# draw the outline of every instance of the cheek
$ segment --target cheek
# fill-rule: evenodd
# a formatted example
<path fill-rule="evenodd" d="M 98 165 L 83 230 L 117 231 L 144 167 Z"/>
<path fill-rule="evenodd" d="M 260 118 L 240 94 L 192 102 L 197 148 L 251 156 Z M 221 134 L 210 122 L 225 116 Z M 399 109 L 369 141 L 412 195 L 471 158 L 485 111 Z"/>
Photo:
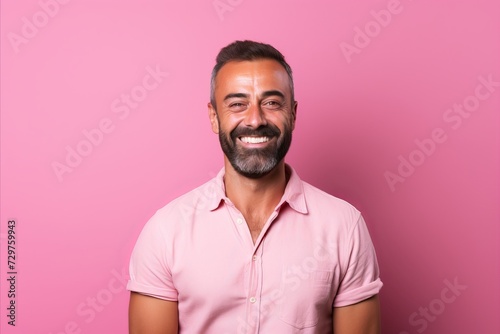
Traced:
<path fill-rule="evenodd" d="M 289 131 L 293 130 L 294 126 L 294 120 L 292 115 L 286 114 L 279 119 L 274 120 L 273 123 L 279 127 L 282 132 L 287 130 Z"/>
<path fill-rule="evenodd" d="M 242 123 L 243 119 L 244 119 L 242 115 L 240 114 L 232 114 L 223 116 L 219 119 L 219 123 L 220 129 L 228 133 L 237 128 L 240 123 Z"/>
<path fill-rule="evenodd" d="M 212 124 L 212 129 L 217 133 L 221 132 L 230 133 L 238 123 L 238 115 L 231 114 L 223 111 L 219 111 L 218 115 L 213 119 Z"/>

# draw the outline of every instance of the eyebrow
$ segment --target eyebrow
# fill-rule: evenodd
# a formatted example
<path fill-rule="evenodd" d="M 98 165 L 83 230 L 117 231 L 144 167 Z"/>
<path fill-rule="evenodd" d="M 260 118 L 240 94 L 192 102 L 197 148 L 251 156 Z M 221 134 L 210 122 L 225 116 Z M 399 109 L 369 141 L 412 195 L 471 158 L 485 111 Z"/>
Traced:
<path fill-rule="evenodd" d="M 277 90 L 271 90 L 263 92 L 261 98 L 264 98 L 262 99 L 272 96 L 278 96 L 284 99 L 286 97 L 285 96 L 281 91 Z M 223 101 L 225 101 L 232 98 L 248 98 L 249 96 L 249 94 L 241 93 L 231 93 L 226 95 Z"/>
<path fill-rule="evenodd" d="M 248 98 L 249 96 L 248 94 L 242 93 L 231 93 L 226 95 L 223 101 L 225 101 L 232 98 Z"/>
<path fill-rule="evenodd" d="M 272 96 L 278 96 L 282 98 L 283 100 L 285 97 L 285 96 L 281 91 L 277 90 L 269 90 L 271 91 L 266 91 L 262 94 L 262 98 L 266 98 Z"/>

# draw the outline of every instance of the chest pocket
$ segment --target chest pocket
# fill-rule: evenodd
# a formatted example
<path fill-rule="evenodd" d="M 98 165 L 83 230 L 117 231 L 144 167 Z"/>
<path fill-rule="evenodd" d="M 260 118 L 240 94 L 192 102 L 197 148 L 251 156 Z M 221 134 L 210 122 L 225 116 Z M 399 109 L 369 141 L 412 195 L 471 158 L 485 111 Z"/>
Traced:
<path fill-rule="evenodd" d="M 328 271 L 321 271 L 301 272 L 289 268 L 283 273 L 282 288 L 284 292 L 282 303 L 280 303 L 279 316 L 280 320 L 296 328 L 301 329 L 316 326 L 320 318 L 331 316 L 332 299 L 332 273 Z"/>

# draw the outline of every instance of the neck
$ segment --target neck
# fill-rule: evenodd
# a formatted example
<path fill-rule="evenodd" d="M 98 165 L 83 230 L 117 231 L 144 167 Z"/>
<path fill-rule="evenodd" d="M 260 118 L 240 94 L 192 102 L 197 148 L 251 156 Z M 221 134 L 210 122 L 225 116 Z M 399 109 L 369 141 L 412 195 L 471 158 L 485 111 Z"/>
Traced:
<path fill-rule="evenodd" d="M 285 169 L 285 165 L 283 160 L 268 174 L 260 178 L 255 179 L 246 177 L 236 172 L 227 159 L 225 159 L 225 173 L 224 182 L 227 196 L 243 215 L 256 212 L 267 213 L 271 213 L 282 198 L 286 186 L 287 180 Z"/>

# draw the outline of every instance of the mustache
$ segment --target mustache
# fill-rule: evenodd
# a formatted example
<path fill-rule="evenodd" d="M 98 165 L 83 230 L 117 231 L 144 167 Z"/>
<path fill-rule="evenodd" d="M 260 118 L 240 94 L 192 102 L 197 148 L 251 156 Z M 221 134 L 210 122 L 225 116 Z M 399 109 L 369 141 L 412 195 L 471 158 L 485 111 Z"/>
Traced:
<path fill-rule="evenodd" d="M 230 135 L 233 141 L 237 138 L 243 136 L 269 137 L 280 136 L 281 132 L 277 126 L 271 125 L 260 126 L 260 127 L 256 129 L 252 129 L 247 127 L 238 127 L 232 131 Z"/>

